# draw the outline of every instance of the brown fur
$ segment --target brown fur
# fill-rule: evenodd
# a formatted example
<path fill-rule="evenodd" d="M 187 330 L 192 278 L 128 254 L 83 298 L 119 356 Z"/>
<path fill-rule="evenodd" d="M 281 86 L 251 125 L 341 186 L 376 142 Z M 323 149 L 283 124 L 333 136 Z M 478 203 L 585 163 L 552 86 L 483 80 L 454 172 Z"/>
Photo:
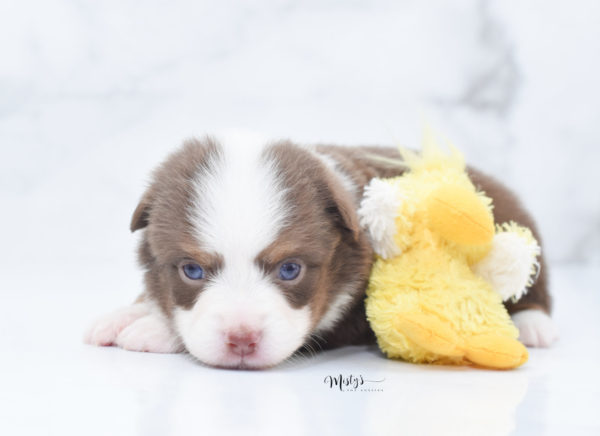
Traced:
<path fill-rule="evenodd" d="M 502 223 L 512 220 L 519 224 L 529 227 L 541 246 L 543 246 L 540 233 L 534 220 L 525 209 L 516 195 L 507 188 L 500 182 L 492 177 L 484 174 L 476 169 L 469 168 L 469 174 L 476 187 L 486 193 L 489 197 L 493 199 L 494 207 L 493 211 L 495 222 Z M 550 295 L 547 288 L 547 271 L 545 257 L 542 252 L 540 259 L 540 267 L 539 274 L 535 283 L 521 299 L 515 303 L 510 302 L 504 303 L 510 314 L 527 309 L 538 309 L 550 314 L 552 307 Z"/>
<path fill-rule="evenodd" d="M 312 281 L 303 280 L 302 286 L 298 286 L 292 291 L 297 295 L 303 295 L 302 299 L 296 297 L 292 304 L 300 302 L 309 303 L 315 326 L 339 291 L 342 284 L 346 287 L 345 292 L 352 291 L 357 303 L 361 303 L 371 264 L 372 251 L 366 236 L 360 229 L 354 201 L 350 193 L 346 192 L 333 175 L 318 158 L 305 150 L 288 143 L 281 143 L 273 146 L 269 152 L 276 161 L 284 179 L 283 183 L 289 190 L 288 200 L 294 207 L 292 220 L 277 239 L 261 256 L 284 260 L 284 256 L 299 251 L 305 255 L 304 262 L 308 264 L 307 273 L 312 275 Z"/>
<path fill-rule="evenodd" d="M 139 262 L 145 270 L 145 285 L 148 296 L 158 303 L 165 315 L 170 318 L 175 305 L 191 308 L 202 289 L 200 286 L 191 286 L 183 282 L 179 277 L 177 261 L 183 258 L 200 258 L 211 262 L 218 269 L 218 263 L 214 253 L 202 253 L 198 251 L 199 247 L 189 245 L 194 236 L 190 233 L 191 225 L 187 220 L 186 210 L 190 202 L 190 194 L 193 190 L 193 180 L 197 173 L 207 169 L 210 159 L 218 158 L 220 152 L 216 144 L 208 137 L 203 141 L 193 140 L 187 141 L 182 148 L 173 153 L 153 172 L 153 181 L 142 198 L 133 215 L 130 228 L 134 231 L 142 228 L 146 228 L 139 247 Z"/>

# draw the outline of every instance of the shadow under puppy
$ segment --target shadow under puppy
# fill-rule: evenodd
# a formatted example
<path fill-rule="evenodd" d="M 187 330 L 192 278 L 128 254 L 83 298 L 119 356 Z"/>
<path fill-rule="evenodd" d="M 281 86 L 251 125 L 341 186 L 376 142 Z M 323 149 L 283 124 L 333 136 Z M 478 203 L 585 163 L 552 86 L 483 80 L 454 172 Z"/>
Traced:
<path fill-rule="evenodd" d="M 154 171 L 152 181 L 133 214 L 131 231 L 144 231 L 139 248 L 139 261 L 145 272 L 145 289 L 135 302 L 96 321 L 86 334 L 85 342 L 96 345 L 116 345 L 128 350 L 156 352 L 188 352 L 200 361 L 213 366 L 239 368 L 265 368 L 281 363 L 302 347 L 329 349 L 342 346 L 375 343 L 375 337 L 366 320 L 364 297 L 374 253 L 367 235 L 358 222 L 357 211 L 365 186 L 373 177 L 393 177 L 403 170 L 369 158 L 373 154 L 399 159 L 396 149 L 379 147 L 342 147 L 322 145 L 303 147 L 284 141 L 261 145 L 235 141 L 222 143 L 210 138 L 188 141 Z M 528 293 L 516 303 L 507 302 L 506 306 L 521 334 L 521 341 L 530 346 L 549 346 L 556 338 L 556 331 L 550 318 L 551 302 L 547 287 L 545 262 L 542 255 L 540 274 Z M 513 194 L 499 182 L 471 168 L 469 173 L 475 185 L 493 199 L 495 222 L 514 221 L 530 228 L 539 242 L 540 236 L 533 221 Z"/>

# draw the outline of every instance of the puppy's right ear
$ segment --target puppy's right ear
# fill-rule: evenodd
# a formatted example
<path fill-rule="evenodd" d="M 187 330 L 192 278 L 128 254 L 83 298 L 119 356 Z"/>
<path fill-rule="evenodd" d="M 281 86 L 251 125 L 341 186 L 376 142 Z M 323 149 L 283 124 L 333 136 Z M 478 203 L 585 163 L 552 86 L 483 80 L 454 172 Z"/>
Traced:
<path fill-rule="evenodd" d="M 144 193 L 141 199 L 133 214 L 130 225 L 130 231 L 134 232 L 147 226 L 149 222 L 150 211 L 152 206 L 152 196 L 150 190 L 149 190 Z"/>

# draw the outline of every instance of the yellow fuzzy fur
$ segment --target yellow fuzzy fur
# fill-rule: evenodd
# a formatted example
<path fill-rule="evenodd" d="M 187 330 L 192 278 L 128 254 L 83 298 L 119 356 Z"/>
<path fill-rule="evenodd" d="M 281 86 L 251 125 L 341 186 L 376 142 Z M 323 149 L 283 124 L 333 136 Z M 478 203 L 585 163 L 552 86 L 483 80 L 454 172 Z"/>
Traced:
<path fill-rule="evenodd" d="M 410 170 L 401 176 L 388 180 L 403 197 L 396 221 L 397 231 L 393 239 L 401 250 L 401 254 L 389 259 L 377 258 L 372 271 L 367 293 L 366 307 L 368 320 L 376 334 L 380 348 L 390 357 L 421 363 L 470 364 L 502 369 L 518 367 L 528 359 L 527 350 L 518 340 L 518 332 L 502 303 L 502 299 L 492 288 L 490 284 L 472 272 L 471 265 L 484 257 L 490 249 L 494 231 L 491 200 L 483 193 L 477 191 L 466 174 L 463 157 L 455 150 L 446 155 L 429 139 L 421 155 L 403 150 L 403 157 Z M 452 192 L 452 201 L 444 201 L 441 209 L 431 197 L 438 194 L 448 197 L 448 192 Z M 498 231 L 510 231 L 507 224 Z"/>

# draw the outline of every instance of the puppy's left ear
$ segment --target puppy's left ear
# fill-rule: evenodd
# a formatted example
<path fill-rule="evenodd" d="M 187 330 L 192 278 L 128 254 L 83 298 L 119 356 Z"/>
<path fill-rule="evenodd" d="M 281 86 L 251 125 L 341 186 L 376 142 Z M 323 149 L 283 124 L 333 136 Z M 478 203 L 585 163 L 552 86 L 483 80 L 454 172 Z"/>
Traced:
<path fill-rule="evenodd" d="M 333 216 L 338 225 L 351 233 L 354 239 L 358 241 L 360 234 L 360 228 L 359 219 L 356 211 L 356 207 L 350 193 L 345 190 L 338 181 L 328 175 L 327 179 L 328 195 L 326 210 L 329 214 Z"/>
<path fill-rule="evenodd" d="M 142 197 L 133 214 L 130 225 L 130 231 L 134 232 L 147 226 L 149 222 L 150 212 L 152 206 L 153 200 L 153 196 L 151 190 L 152 189 L 148 189 Z"/>

